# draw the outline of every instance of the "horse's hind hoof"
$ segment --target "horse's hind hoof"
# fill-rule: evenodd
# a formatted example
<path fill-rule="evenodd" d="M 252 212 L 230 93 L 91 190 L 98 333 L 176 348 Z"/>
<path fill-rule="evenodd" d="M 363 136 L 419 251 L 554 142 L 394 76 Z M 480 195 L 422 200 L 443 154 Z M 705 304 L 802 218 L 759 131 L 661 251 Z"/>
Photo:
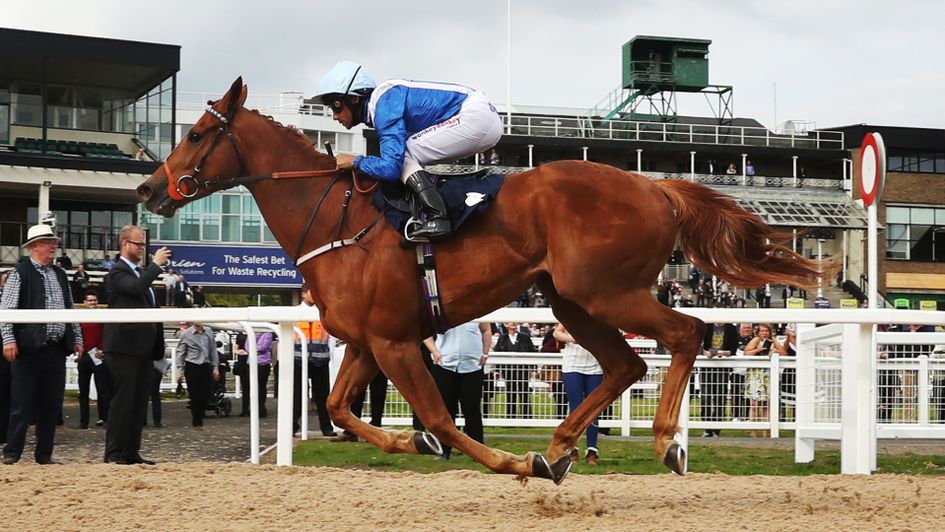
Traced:
<path fill-rule="evenodd" d="M 544 456 L 535 454 L 532 461 L 532 473 L 534 477 L 550 479 L 557 485 L 561 484 L 573 465 L 569 455 L 564 455 L 552 464 L 548 463 Z"/>
<path fill-rule="evenodd" d="M 685 449 L 677 442 L 673 442 L 667 450 L 663 459 L 663 463 L 675 473 L 683 477 L 687 473 L 688 463 Z"/>
<path fill-rule="evenodd" d="M 443 448 L 439 440 L 435 435 L 425 432 L 414 432 L 413 439 L 413 443 L 418 454 L 425 455 L 435 455 L 439 456 L 443 454 Z"/>

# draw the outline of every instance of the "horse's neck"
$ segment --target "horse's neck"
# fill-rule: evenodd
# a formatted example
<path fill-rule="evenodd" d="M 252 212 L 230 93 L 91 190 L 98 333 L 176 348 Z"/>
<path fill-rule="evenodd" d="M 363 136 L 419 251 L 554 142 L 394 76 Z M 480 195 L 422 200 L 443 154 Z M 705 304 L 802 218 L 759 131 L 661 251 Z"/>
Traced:
<path fill-rule="evenodd" d="M 285 251 L 291 256 L 296 252 L 306 224 L 318 200 L 331 181 L 331 176 L 258 181 L 248 185 L 270 230 Z M 320 153 L 312 146 L 307 146 L 287 136 L 295 133 L 288 131 L 283 131 L 273 128 L 273 133 L 247 137 L 247 153 L 246 166 L 251 175 L 260 175 L 283 171 L 294 171 L 333 168 L 334 159 Z M 346 189 L 343 182 L 334 185 L 320 208 L 317 216 L 305 238 L 304 252 L 328 242 L 340 219 L 340 200 Z M 352 200 L 352 208 L 345 218 L 356 225 L 364 215 L 362 209 Z M 262 127 L 273 127 L 263 123 Z"/>

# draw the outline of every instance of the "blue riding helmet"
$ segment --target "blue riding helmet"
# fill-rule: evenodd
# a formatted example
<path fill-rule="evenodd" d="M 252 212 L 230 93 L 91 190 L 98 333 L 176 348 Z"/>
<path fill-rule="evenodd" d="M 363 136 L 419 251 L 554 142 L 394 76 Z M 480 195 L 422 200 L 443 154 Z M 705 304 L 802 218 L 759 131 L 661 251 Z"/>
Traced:
<path fill-rule="evenodd" d="M 371 75 L 360 65 L 351 61 L 339 61 L 323 77 L 318 88 L 318 92 L 312 99 L 317 103 L 330 104 L 331 100 L 341 98 L 345 96 L 365 96 L 375 89 L 377 85 Z"/>

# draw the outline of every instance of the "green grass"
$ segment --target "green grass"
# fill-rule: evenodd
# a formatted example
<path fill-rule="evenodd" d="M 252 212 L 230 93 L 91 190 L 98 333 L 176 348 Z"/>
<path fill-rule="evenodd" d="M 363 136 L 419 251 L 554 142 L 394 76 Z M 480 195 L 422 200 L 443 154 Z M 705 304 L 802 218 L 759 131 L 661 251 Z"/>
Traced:
<path fill-rule="evenodd" d="M 809 464 L 794 464 L 793 449 L 778 449 L 740 446 L 710 445 L 691 443 L 689 471 L 703 473 L 722 473 L 732 475 L 793 475 L 836 474 L 840 473 L 840 452 L 835 450 L 818 450 L 816 461 Z M 486 472 L 486 469 L 464 456 L 454 456 L 449 460 L 437 460 L 432 457 L 400 454 L 386 454 L 367 443 L 343 444 L 332 443 L 325 440 L 312 440 L 298 443 L 294 460 L 299 465 L 429 473 L 461 469 L 468 469 Z M 596 468 L 577 463 L 571 471 L 583 474 L 662 474 L 668 471 L 656 457 L 652 441 L 603 438 L 599 443 L 601 450 L 600 463 Z M 919 455 L 907 453 L 894 455 L 879 455 L 878 460 L 878 473 L 915 474 L 945 474 L 945 455 Z M 550 439 L 522 434 L 522 429 L 515 429 L 518 435 L 504 435 L 490 429 L 486 436 L 486 443 L 497 448 L 517 454 L 524 454 L 530 451 L 544 452 Z"/>

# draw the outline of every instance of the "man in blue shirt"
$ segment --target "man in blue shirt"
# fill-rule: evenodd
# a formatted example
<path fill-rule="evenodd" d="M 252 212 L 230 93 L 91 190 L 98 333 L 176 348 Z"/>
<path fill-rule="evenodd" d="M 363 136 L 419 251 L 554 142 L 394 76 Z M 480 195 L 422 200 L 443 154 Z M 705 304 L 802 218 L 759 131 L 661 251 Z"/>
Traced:
<path fill-rule="evenodd" d="M 423 167 L 429 164 L 460 159 L 493 148 L 501 136 L 502 124 L 496 109 L 482 92 L 456 84 L 399 80 L 389 80 L 377 85 L 369 74 L 357 63 L 341 60 L 322 78 L 315 101 L 331 108 L 337 121 L 349 129 L 360 123 L 375 128 L 379 138 L 380 156 L 368 156 L 341 154 L 336 157 L 338 168 L 355 170 L 382 181 L 402 181 L 418 198 L 428 219 L 409 236 L 420 241 L 447 236 L 451 230 L 445 202 Z"/>

